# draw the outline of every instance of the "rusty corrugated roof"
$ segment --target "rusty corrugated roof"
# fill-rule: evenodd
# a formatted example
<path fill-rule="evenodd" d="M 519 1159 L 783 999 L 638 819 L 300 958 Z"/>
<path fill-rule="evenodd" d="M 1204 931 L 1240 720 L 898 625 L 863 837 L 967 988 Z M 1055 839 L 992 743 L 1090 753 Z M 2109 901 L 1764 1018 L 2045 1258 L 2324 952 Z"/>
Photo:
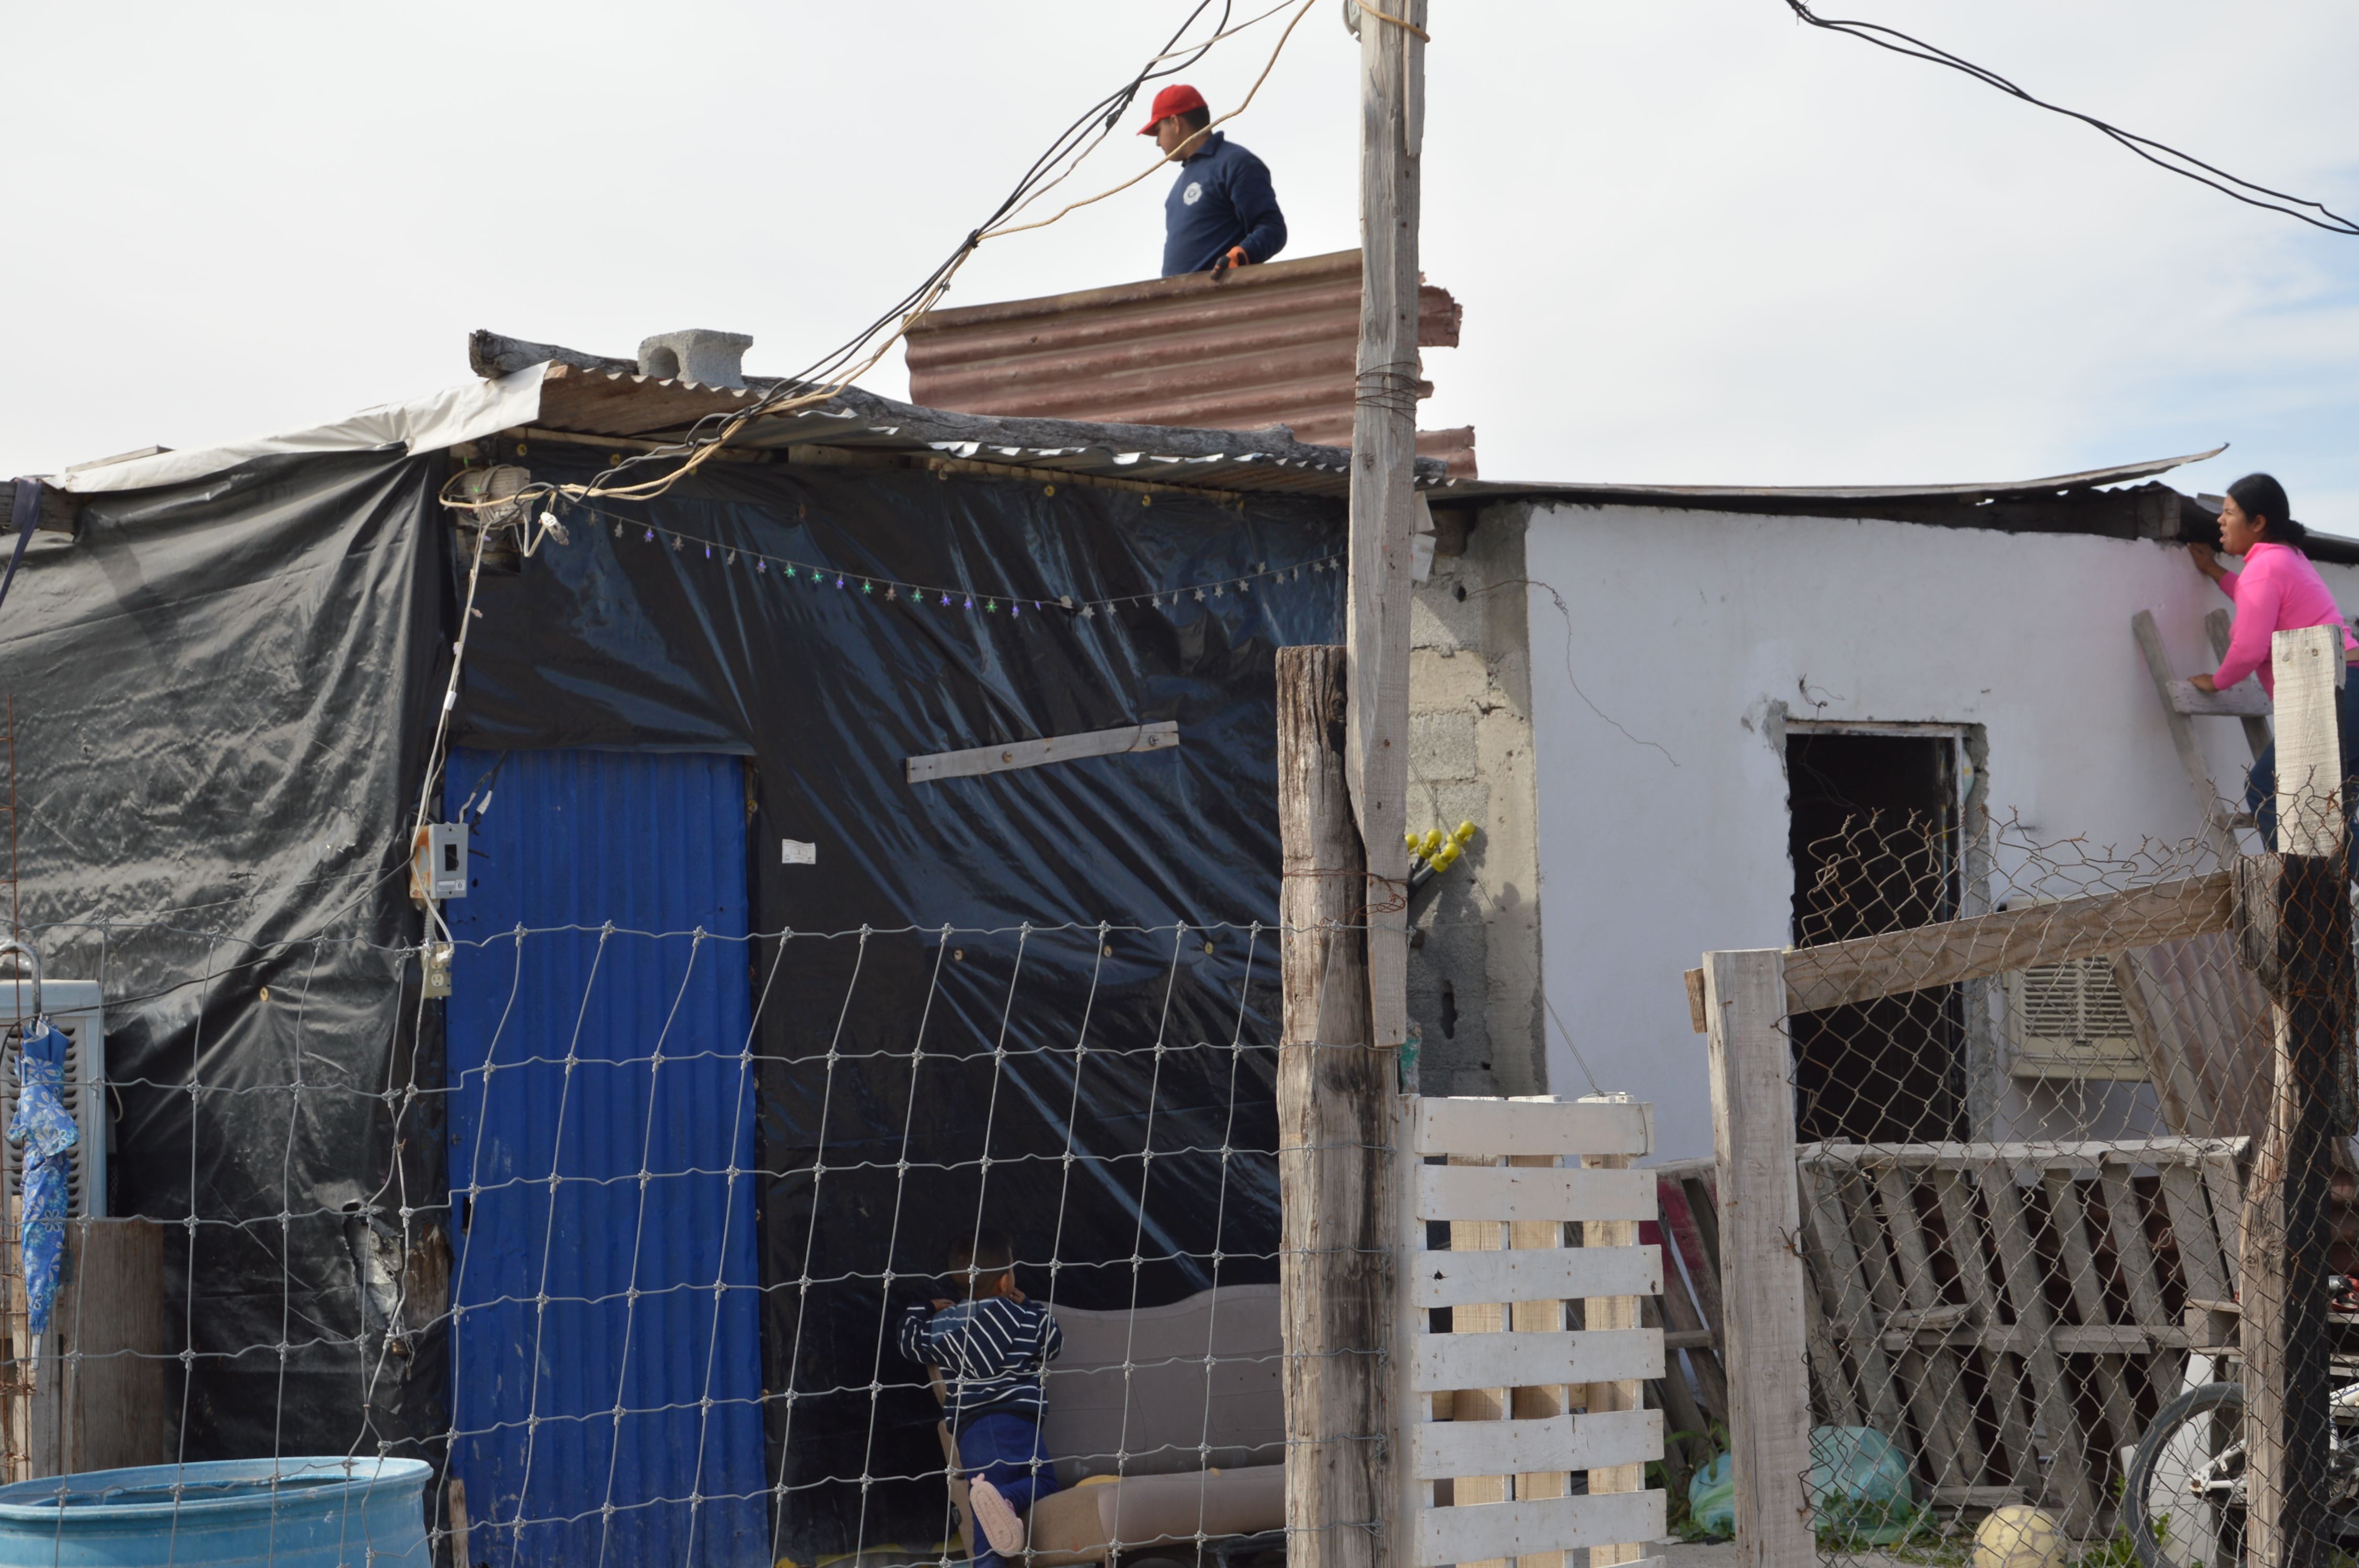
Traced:
<path fill-rule="evenodd" d="M 928 312 L 908 326 L 906 352 L 913 401 L 928 406 L 981 415 L 1044 416 L 1103 423 L 1245 430 L 1283 424 L 1304 443 L 1348 447 L 1351 438 L 1361 300 L 1361 253 L 1350 251 L 1212 274 L 1187 275 L 1040 297 Z M 1419 342 L 1422 348 L 1457 345 L 1462 309 L 1445 290 L 1428 285 L 1419 289 Z M 1419 453 L 1445 459 L 1454 477 L 1474 477 L 1473 431 L 1464 428 L 1419 432 Z"/>
<path fill-rule="evenodd" d="M 758 416 L 736 433 L 729 444 L 735 449 L 777 449 L 805 448 L 933 456 L 1035 470 L 1226 491 L 1347 496 L 1349 490 L 1349 451 L 1303 443 L 1270 430 L 1228 431 L 986 416 L 919 407 L 846 387 L 825 405 Z M 755 377 L 740 391 L 642 375 L 627 362 L 479 331 L 470 342 L 478 373 L 491 375 L 546 364 L 534 426 L 549 432 L 625 438 L 677 437 L 701 418 L 743 411 L 777 384 Z M 1424 489 L 1447 482 L 1440 461 L 1419 458 L 1416 482 Z"/>

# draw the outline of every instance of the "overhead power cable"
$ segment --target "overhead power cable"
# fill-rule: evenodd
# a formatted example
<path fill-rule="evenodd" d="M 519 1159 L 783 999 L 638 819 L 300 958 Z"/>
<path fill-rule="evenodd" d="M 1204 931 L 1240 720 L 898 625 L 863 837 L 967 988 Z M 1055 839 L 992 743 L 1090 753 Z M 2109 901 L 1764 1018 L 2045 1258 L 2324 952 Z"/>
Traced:
<path fill-rule="evenodd" d="M 580 502 L 597 497 L 651 500 L 692 472 L 753 419 L 827 403 L 882 359 L 914 319 L 937 303 L 965 260 L 987 239 L 1045 226 L 1072 211 L 1136 184 L 1161 167 L 1161 160 L 1113 189 L 1070 204 L 1048 219 L 1016 225 L 1008 221 L 1032 200 L 1061 181 L 1116 126 L 1146 83 L 1187 70 L 1215 46 L 1294 5 L 1288 0 L 1231 27 L 1234 0 L 1222 0 L 1219 25 L 1200 45 L 1180 43 L 1213 3 L 1200 0 L 1177 30 L 1121 87 L 1103 97 L 1060 133 L 991 213 L 927 277 L 853 336 L 801 371 L 777 382 L 749 405 L 701 417 L 675 440 L 621 460 L 585 483 L 536 483 L 498 501 L 463 499 L 446 488 L 443 504 L 466 511 L 518 505 L 527 511 L 542 500 Z M 1301 0 L 1252 90 L 1224 121 L 1242 112 L 1266 79 L 1296 27 L 1316 0 Z M 662 469 L 641 481 L 628 478 L 632 470 Z M 542 512 L 542 528 L 555 526 L 554 512 Z"/>
<path fill-rule="evenodd" d="M 2156 166 L 2211 188 L 2245 204 L 2275 211 L 2335 234 L 2359 237 L 2359 223 L 2317 202 L 2250 181 L 2158 141 L 2123 129 L 2093 115 L 2044 100 L 2000 74 L 1899 30 L 1867 21 L 1821 17 L 1802 0 L 1785 0 L 1799 19 L 1819 28 L 1842 33 L 1887 50 L 1951 69 L 2031 105 L 2082 122 Z"/>

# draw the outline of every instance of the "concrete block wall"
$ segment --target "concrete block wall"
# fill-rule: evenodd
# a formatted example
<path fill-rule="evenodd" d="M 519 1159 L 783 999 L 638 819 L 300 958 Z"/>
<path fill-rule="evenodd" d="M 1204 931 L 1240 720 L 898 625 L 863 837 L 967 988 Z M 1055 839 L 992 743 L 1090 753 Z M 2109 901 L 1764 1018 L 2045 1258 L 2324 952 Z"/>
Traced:
<path fill-rule="evenodd" d="M 1536 776 L 1532 743 L 1530 653 L 1525 546 L 1527 507 L 1436 509 L 1434 560 L 1430 579 L 1414 589 L 1411 620 L 1409 827 L 1417 833 L 1473 821 L 1481 831 L 1462 859 L 1415 900 L 1408 976 L 1409 1017 L 1420 1038 L 1419 1085 L 1427 1095 L 1547 1094 L 1538 890 Z M 1559 1087 L 1552 1092 L 1586 1093 L 1585 1086 Z"/>

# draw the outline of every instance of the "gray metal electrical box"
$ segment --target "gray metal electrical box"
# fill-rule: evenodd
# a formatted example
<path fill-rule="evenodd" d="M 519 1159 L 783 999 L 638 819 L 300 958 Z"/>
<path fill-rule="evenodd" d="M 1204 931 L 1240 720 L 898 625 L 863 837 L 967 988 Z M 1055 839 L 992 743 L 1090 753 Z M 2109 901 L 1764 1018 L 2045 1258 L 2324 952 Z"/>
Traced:
<path fill-rule="evenodd" d="M 463 822 L 429 824 L 425 827 L 414 870 L 415 885 L 427 899 L 438 901 L 465 897 L 468 890 L 468 827 Z"/>

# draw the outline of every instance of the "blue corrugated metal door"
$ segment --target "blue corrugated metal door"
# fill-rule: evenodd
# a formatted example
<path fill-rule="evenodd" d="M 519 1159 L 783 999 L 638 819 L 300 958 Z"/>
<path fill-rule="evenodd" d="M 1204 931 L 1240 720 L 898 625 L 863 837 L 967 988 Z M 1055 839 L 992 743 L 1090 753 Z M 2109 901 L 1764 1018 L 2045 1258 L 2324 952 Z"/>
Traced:
<path fill-rule="evenodd" d="M 745 773 L 736 758 L 679 754 L 459 752 L 448 763 L 447 811 L 490 789 L 492 806 L 474 828 L 469 896 L 443 906 L 460 944 L 447 1019 L 454 1223 L 452 1474 L 465 1481 L 474 1559 L 497 1564 L 737 1564 L 766 1562 L 753 1178 L 754 1082 L 744 1060 L 751 1022 Z"/>

